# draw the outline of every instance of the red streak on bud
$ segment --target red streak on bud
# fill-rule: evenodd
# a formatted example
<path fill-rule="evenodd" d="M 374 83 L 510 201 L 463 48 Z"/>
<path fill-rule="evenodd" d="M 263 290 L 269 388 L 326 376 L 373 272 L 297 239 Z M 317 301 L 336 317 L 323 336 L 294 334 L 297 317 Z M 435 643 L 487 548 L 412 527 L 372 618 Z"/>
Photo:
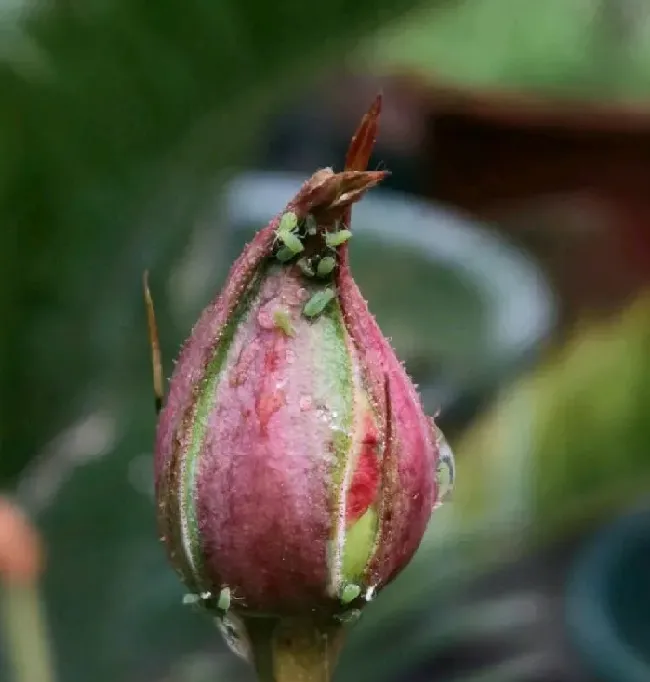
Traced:
<path fill-rule="evenodd" d="M 274 347 L 267 350 L 265 354 L 264 365 L 265 372 L 268 373 L 276 372 L 280 366 L 283 358 L 282 358 L 280 349 L 278 347 Z"/>
<path fill-rule="evenodd" d="M 352 479 L 348 494 L 346 508 L 346 524 L 349 526 L 359 519 L 376 499 L 378 494 L 380 473 L 377 449 L 379 442 L 376 427 L 368 416 L 364 425 L 365 433 L 362 443 L 362 447 Z"/>
<path fill-rule="evenodd" d="M 261 379 L 255 402 L 255 410 L 259 420 L 261 434 L 268 435 L 268 425 L 271 418 L 278 410 L 286 405 L 286 393 L 282 390 L 278 390 L 275 385 L 276 381 L 275 373 L 280 369 L 284 358 L 284 340 L 279 333 L 275 344 L 264 353 L 264 371 L 259 379 Z"/>
<path fill-rule="evenodd" d="M 276 392 L 263 394 L 256 400 L 256 412 L 258 416 L 260 424 L 261 432 L 266 435 L 269 421 L 273 415 L 282 407 L 286 404 L 286 394 L 282 391 L 274 391 Z"/>

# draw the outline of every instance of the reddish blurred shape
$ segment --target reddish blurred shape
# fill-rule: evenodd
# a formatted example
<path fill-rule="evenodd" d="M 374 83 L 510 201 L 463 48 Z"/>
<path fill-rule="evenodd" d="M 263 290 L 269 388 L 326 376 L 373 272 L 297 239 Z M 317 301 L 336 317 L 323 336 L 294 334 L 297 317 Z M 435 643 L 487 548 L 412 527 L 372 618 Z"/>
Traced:
<path fill-rule="evenodd" d="M 36 582 L 41 572 L 43 564 L 43 555 L 40 538 L 37 532 L 21 510 L 14 504 L 5 498 L 0 497 L 0 582 L 24 585 Z"/>
<path fill-rule="evenodd" d="M 587 234 L 571 266 L 573 282 L 568 285 L 583 292 L 587 307 L 598 307 L 599 303 L 630 294 L 650 278 L 650 105 L 626 106 L 552 100 L 512 94 L 440 88 L 412 81 L 410 85 L 425 94 L 430 115 L 425 153 L 430 165 L 428 176 L 431 199 L 454 205 L 485 219 L 500 219 L 518 208 L 521 224 L 525 224 L 527 204 L 531 217 L 550 196 L 558 209 L 558 197 L 568 206 L 586 208 L 585 220 L 594 222 L 593 234 Z"/>

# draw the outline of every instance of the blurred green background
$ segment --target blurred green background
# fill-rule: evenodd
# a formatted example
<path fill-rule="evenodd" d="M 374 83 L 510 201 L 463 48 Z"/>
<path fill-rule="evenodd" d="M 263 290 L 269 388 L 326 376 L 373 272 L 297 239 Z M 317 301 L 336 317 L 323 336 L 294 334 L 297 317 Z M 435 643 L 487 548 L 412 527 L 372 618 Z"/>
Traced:
<path fill-rule="evenodd" d="M 605 102 L 644 101 L 650 92 L 650 13 L 643 2 L 568 0 L 372 0 L 307 5 L 296 0 L 217 2 L 201 0 L 56 0 L 48 4 L 0 0 L 0 478 L 2 489 L 31 513 L 48 549 L 43 591 L 59 680 L 63 682 L 249 680 L 252 673 L 228 652 L 209 621 L 181 605 L 182 591 L 157 541 L 152 498 L 151 450 L 155 424 L 141 287 L 142 270 L 150 269 L 167 369 L 200 310 L 216 292 L 240 243 L 224 189 L 245 170 L 297 171 L 342 161 L 341 149 L 370 100 L 360 101 L 355 83 L 381 85 L 383 75 L 418 73 L 424 80 Z M 628 293 L 606 320 L 578 320 L 568 329 L 539 328 L 524 346 L 493 360 L 495 313 L 513 292 L 476 288 L 476 254 L 428 259 L 406 248 L 394 274 L 400 287 L 388 287 L 381 261 L 392 245 L 359 239 L 356 263 L 364 293 L 415 377 L 425 388 L 449 381 L 454 391 L 431 392 L 428 406 L 433 413 L 440 399 L 459 469 L 456 497 L 436 514 L 417 558 L 402 577 L 371 607 L 351 636 L 337 680 L 590 680 L 589 662 L 568 643 L 561 604 L 566 571 L 587 536 L 611 518 L 642 505 L 650 490 L 650 425 L 650 305 L 640 286 Z M 405 189 L 416 194 L 425 146 L 402 144 L 390 113 L 377 159 L 396 171 L 385 192 Z M 532 253 L 515 249 L 495 225 L 480 229 L 460 214 L 459 221 L 517 267 L 540 279 L 540 296 L 548 296 L 545 276 Z M 8 652 L 0 641 L 0 679 L 12 681 Z M 267 211 L 279 211 L 290 196 L 272 195 Z M 430 215 L 432 235 L 450 206 Z M 353 70 L 356 78 L 336 84 L 336 74 Z M 515 316 L 514 327 L 530 323 Z"/>

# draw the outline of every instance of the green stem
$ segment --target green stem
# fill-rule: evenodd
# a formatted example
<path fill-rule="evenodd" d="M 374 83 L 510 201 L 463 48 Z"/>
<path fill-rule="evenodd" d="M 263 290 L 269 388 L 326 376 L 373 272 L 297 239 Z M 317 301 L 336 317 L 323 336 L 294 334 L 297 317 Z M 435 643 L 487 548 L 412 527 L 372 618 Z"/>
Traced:
<path fill-rule="evenodd" d="M 308 619 L 248 618 L 246 625 L 252 648 L 255 666 L 259 682 L 330 682 L 343 641 L 344 628 L 342 624 L 318 624 Z"/>
<path fill-rule="evenodd" d="M 55 682 L 55 677 L 43 605 L 37 586 L 32 584 L 24 585 L 10 585 L 4 584 L 0 593 L 0 622 L 5 643 L 5 649 L 12 674 L 12 682 Z"/>

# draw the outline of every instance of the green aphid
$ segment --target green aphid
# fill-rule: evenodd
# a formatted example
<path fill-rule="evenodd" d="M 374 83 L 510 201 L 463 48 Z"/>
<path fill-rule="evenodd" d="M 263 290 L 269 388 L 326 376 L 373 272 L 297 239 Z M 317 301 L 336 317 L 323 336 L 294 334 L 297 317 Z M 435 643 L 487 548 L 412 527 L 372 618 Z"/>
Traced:
<path fill-rule="evenodd" d="M 183 605 L 195 605 L 201 601 L 201 597 L 196 594 L 190 593 L 184 595 L 182 601 Z"/>
<path fill-rule="evenodd" d="M 276 234 L 278 238 L 282 241 L 286 248 L 290 249 L 294 254 L 299 253 L 304 250 L 304 246 L 301 241 L 299 237 L 295 234 L 289 231 L 283 230 L 278 230 Z"/>
<path fill-rule="evenodd" d="M 217 608 L 223 611 L 227 611 L 229 609 L 231 602 L 231 591 L 229 587 L 223 587 L 220 592 L 217 603 Z"/>
<path fill-rule="evenodd" d="M 327 288 L 325 290 L 319 291 L 312 295 L 312 296 L 303 307 L 303 314 L 309 318 L 313 318 L 319 315 L 335 297 L 335 293 L 333 289 Z"/>
<path fill-rule="evenodd" d="M 330 256 L 326 256 L 319 261 L 317 268 L 317 274 L 322 277 L 329 275 L 333 270 L 336 264 L 336 259 Z"/>
<path fill-rule="evenodd" d="M 330 247 L 335 247 L 339 246 L 344 243 L 350 239 L 352 235 L 351 230 L 343 229 L 335 232 L 326 233 L 325 237 L 326 245 Z"/>
<path fill-rule="evenodd" d="M 288 337 L 293 337 L 295 334 L 290 317 L 286 310 L 279 308 L 273 312 L 273 320 L 275 327 L 279 329 Z"/>
<path fill-rule="evenodd" d="M 307 258 L 300 258 L 297 262 L 298 266 L 302 272 L 306 277 L 313 277 L 315 273 L 312 266 L 310 262 Z"/>
<path fill-rule="evenodd" d="M 340 601 L 344 604 L 350 603 L 354 600 L 360 595 L 361 591 L 360 586 L 352 583 L 348 583 L 342 588 L 340 595 Z"/>
<path fill-rule="evenodd" d="M 296 253 L 286 246 L 284 246 L 277 251 L 276 257 L 280 262 L 285 263 L 292 259 L 296 254 Z"/>
<path fill-rule="evenodd" d="M 298 224 L 298 220 L 296 214 L 292 212 L 286 212 L 282 217 L 280 221 L 279 225 L 277 229 L 278 232 L 293 232 L 297 228 Z"/>

